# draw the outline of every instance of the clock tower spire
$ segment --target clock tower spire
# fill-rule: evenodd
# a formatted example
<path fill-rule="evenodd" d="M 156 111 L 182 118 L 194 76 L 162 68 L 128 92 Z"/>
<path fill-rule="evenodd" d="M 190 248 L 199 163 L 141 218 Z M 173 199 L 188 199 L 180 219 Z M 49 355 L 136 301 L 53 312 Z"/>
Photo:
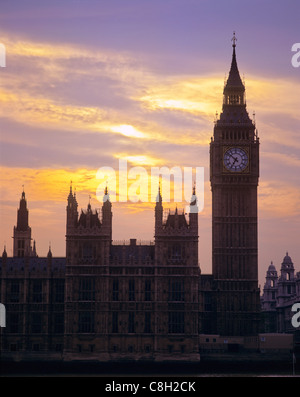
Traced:
<path fill-rule="evenodd" d="M 216 321 L 217 327 L 216 332 L 225 335 L 241 335 L 256 334 L 258 330 L 259 293 L 258 288 L 258 253 L 257 230 L 257 191 L 259 172 L 259 142 L 254 124 L 248 115 L 245 98 L 245 87 L 240 77 L 236 57 L 236 37 L 234 33 L 233 40 L 233 50 L 231 66 L 228 78 L 224 87 L 222 112 L 219 118 L 215 123 L 213 137 L 210 144 L 210 178 L 212 194 L 212 261 L 213 275 L 218 284 Z"/>

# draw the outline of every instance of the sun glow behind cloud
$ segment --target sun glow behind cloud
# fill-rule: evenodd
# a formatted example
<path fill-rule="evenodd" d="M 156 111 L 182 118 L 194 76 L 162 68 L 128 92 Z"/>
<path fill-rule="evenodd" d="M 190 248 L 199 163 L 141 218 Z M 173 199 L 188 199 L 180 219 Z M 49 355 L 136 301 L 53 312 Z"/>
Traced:
<path fill-rule="evenodd" d="M 134 127 L 131 125 L 120 125 L 118 126 L 111 126 L 110 129 L 112 132 L 119 133 L 125 136 L 129 137 L 138 138 L 143 138 L 147 136 L 142 132 L 138 130 Z"/>

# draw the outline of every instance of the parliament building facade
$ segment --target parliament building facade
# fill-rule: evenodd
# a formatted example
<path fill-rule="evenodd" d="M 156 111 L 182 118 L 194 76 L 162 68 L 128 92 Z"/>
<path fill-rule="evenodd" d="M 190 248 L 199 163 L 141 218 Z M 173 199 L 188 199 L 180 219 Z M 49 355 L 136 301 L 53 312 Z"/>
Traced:
<path fill-rule="evenodd" d="M 153 243 L 139 244 L 135 238 L 119 246 L 112 241 L 112 205 L 106 188 L 101 212 L 93 210 L 89 202 L 86 210 L 79 211 L 76 196 L 71 187 L 67 200 L 66 215 L 66 257 L 52 257 L 51 247 L 46 258 L 38 257 L 29 226 L 27 201 L 23 190 L 17 215 L 17 224 L 13 232 L 13 257 L 8 257 L 5 248 L 0 262 L 0 298 L 6 309 L 6 327 L 1 329 L 1 354 L 5 357 L 45 357 L 49 359 L 114 361 L 125 360 L 171 360 L 198 361 L 205 343 L 220 350 L 238 345 L 242 337 L 244 344 L 254 347 L 261 327 L 261 301 L 258 283 L 257 190 L 259 174 L 259 140 L 256 129 L 246 110 L 245 89 L 237 67 L 234 39 L 231 68 L 224 89 L 222 113 L 215 124 L 210 146 L 210 176 L 212 195 L 212 275 L 201 274 L 198 258 L 198 221 L 197 200 L 194 190 L 190 205 L 192 209 L 188 215 L 178 210 L 166 212 L 163 207 L 163 198 L 159 189 L 155 210 L 155 234 Z M 271 313 L 268 318 L 274 332 L 274 304 L 267 307 Z"/>

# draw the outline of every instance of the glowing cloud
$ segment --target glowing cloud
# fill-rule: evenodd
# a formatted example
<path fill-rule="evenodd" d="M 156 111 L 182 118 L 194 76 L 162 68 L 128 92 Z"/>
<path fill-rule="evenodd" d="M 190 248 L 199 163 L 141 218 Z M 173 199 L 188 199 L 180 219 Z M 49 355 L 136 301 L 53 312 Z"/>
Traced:
<path fill-rule="evenodd" d="M 110 127 L 110 129 L 112 132 L 119 133 L 125 136 L 129 137 L 138 138 L 143 138 L 147 136 L 142 132 L 138 130 L 134 127 L 131 125 L 120 125 L 118 126 L 114 126 Z"/>

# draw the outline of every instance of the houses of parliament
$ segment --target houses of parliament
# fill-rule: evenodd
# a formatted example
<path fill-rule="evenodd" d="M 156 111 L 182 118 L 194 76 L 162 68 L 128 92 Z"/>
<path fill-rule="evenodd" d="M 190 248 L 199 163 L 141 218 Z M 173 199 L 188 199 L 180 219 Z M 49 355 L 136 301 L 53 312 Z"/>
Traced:
<path fill-rule="evenodd" d="M 202 274 L 199 266 L 198 255 L 198 211 L 191 211 L 188 215 L 177 210 L 163 217 L 164 207 L 160 189 L 154 210 L 154 243 L 139 244 L 136 239 L 119 246 L 112 241 L 112 220 L 113 208 L 107 187 L 101 211 L 94 210 L 90 203 L 85 210 L 79 210 L 76 195 L 70 187 L 66 208 L 66 257 L 53 257 L 50 247 L 47 257 L 39 257 L 32 241 L 26 195 L 22 191 L 17 216 L 17 223 L 13 230 L 13 257 L 8 257 L 5 248 L 0 261 L 0 298 L 6 309 L 6 327 L 1 328 L 1 356 L 8 358 L 39 358 L 59 360 L 95 360 L 104 362 L 126 360 L 165 361 L 171 360 L 199 361 L 201 354 L 208 349 L 223 352 L 243 348 L 258 349 L 258 335 L 262 332 L 291 332 L 284 308 L 290 307 L 292 301 L 300 300 L 300 272 L 295 275 L 292 260 L 288 255 L 284 258 L 282 270 L 283 279 L 278 277 L 274 266 L 268 268 L 264 293 L 261 298 L 258 283 L 257 191 L 259 176 L 259 139 L 255 126 L 246 109 L 245 88 L 239 73 L 236 58 L 236 43 L 234 38 L 231 68 L 224 87 L 222 112 L 215 123 L 210 145 L 210 179 L 212 195 L 212 274 Z M 189 206 L 198 205 L 194 199 Z"/>

